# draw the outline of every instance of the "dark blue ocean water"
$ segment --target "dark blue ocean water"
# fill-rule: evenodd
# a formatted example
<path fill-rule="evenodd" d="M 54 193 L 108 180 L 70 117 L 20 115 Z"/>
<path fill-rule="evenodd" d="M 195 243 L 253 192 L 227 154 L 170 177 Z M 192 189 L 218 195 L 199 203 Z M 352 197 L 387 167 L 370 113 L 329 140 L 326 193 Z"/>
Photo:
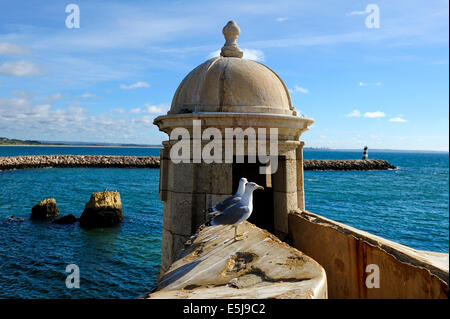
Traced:
<path fill-rule="evenodd" d="M 155 282 L 160 260 L 162 213 L 162 203 L 158 201 L 158 187 L 159 171 L 155 169 L 37 169 L 6 171 L 0 172 L 0 298 L 133 298 L 149 290 Z M 369 157 L 388 160 L 400 169 L 388 171 L 305 172 L 306 207 L 310 211 L 418 249 L 449 252 L 449 153 L 392 152 L 369 152 Z M 55 197 L 62 215 L 71 213 L 79 217 L 92 192 L 105 189 L 120 191 L 125 218 L 122 224 L 113 228 L 84 230 L 75 225 L 56 225 L 45 222 L 33 222 L 28 219 L 32 206 L 44 198 Z M 0 156 L 48 154 L 93 154 L 116 155 L 159 155 L 159 149 L 142 148 L 86 147 L 0 147 Z M 305 150 L 305 158 L 324 159 L 348 159 L 361 157 L 361 152 L 345 151 L 321 151 Z M 81 276 L 80 289 L 67 289 L 65 285 L 66 274 L 65 269 L 68 264 L 78 264 Z M 12 215 L 25 218 L 24 222 L 11 222 L 6 219 Z"/>
<path fill-rule="evenodd" d="M 305 171 L 305 205 L 307 210 L 414 248 L 419 249 L 449 253 L 449 153 L 389 152 L 369 152 L 369 158 L 383 159 L 398 167 L 398 170 L 374 171 Z M 340 159 L 360 158 L 362 152 L 336 151 L 305 151 L 305 158 Z"/>

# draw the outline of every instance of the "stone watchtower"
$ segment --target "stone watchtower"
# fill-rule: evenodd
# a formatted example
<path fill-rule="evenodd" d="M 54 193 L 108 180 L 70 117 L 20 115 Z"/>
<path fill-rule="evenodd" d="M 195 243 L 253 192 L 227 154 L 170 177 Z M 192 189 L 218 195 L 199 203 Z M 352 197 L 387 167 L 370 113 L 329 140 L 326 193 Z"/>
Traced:
<path fill-rule="evenodd" d="M 254 194 L 253 213 L 249 221 L 283 238 L 288 232 L 288 213 L 295 208 L 304 209 L 302 143 L 299 136 L 312 124 L 314 120 L 299 116 L 292 105 L 288 89 L 276 73 L 263 64 L 242 58 L 243 54 L 236 42 L 241 29 L 232 20 L 222 29 L 226 40 L 219 56 L 208 60 L 191 71 L 180 84 L 173 98 L 171 108 L 167 115 L 157 117 L 153 123 L 170 136 L 169 140 L 162 142 L 159 195 L 164 204 L 163 219 L 161 271 L 165 272 L 174 259 L 177 251 L 184 247 L 184 243 L 206 219 L 206 209 L 235 192 L 240 178 L 244 177 L 263 186 L 265 190 Z M 277 164 L 261 164 L 259 144 L 263 138 L 269 151 L 269 130 L 277 129 Z M 257 134 L 258 147 L 251 148 L 251 136 L 227 136 L 227 130 L 243 129 L 253 129 Z M 217 147 L 214 151 L 217 160 L 204 161 L 205 145 L 211 145 L 212 140 Z M 190 145 L 187 152 L 176 152 L 178 161 L 174 161 L 173 151 L 179 141 L 180 137 Z M 239 141 L 245 145 L 242 161 L 240 150 L 237 146 Z M 266 136 L 259 134 L 263 128 Z M 251 158 L 256 155 L 257 160 L 252 162 Z"/>

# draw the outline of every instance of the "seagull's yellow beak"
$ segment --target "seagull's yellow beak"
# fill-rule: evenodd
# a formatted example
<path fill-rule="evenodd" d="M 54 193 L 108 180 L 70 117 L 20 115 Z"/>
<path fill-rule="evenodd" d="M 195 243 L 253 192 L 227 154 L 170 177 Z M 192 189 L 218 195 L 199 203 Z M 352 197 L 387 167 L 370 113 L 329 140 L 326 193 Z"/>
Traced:
<path fill-rule="evenodd" d="M 257 189 L 262 190 L 264 190 L 264 187 L 260 186 L 259 185 Z"/>

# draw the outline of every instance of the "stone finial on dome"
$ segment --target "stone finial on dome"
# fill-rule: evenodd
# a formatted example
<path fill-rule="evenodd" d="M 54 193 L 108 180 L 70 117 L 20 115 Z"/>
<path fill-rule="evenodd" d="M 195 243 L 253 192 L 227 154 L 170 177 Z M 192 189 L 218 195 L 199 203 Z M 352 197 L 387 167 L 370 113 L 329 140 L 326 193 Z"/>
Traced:
<path fill-rule="evenodd" d="M 243 58 L 243 51 L 241 51 L 236 42 L 237 39 L 240 33 L 240 29 L 238 25 L 233 21 L 229 21 L 222 31 L 226 40 L 224 45 L 221 50 L 221 56 L 226 57 L 232 57 Z"/>

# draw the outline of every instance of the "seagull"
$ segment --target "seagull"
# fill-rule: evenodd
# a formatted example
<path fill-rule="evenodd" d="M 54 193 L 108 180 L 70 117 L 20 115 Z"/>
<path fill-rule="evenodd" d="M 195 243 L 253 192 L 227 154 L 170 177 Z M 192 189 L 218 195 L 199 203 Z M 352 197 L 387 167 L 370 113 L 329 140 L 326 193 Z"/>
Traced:
<path fill-rule="evenodd" d="M 252 213 L 253 207 L 252 198 L 253 200 L 253 191 L 258 189 L 263 190 L 264 188 L 253 182 L 251 182 L 246 185 L 244 195 L 243 193 L 242 197 L 239 202 L 227 208 L 220 214 L 213 218 L 208 224 L 213 226 L 218 225 L 233 225 L 234 229 L 234 240 L 242 240 L 242 234 L 237 234 L 237 228 L 240 223 L 248 219 Z"/>
<path fill-rule="evenodd" d="M 244 193 L 246 184 L 248 183 L 247 179 L 243 177 L 243 178 L 240 179 L 238 188 L 235 194 L 227 198 L 221 202 L 212 207 L 207 210 L 209 216 L 213 216 L 213 217 L 219 214 L 227 208 L 235 204 L 240 201 L 241 197 Z"/>

